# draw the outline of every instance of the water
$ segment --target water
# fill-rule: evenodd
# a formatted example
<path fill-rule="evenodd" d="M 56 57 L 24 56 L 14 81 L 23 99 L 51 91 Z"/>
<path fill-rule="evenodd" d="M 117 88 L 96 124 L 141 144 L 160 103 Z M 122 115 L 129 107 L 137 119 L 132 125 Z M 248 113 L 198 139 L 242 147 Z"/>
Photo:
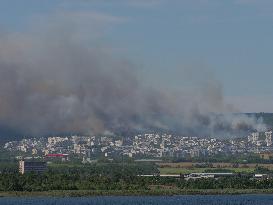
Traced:
<path fill-rule="evenodd" d="M 11 197 L 4 198 L 0 198 L 0 205 L 265 205 L 273 205 L 273 195 L 237 195 L 229 196 L 231 195 L 215 196 L 212 195 L 206 196 L 197 195 L 199 196 L 175 196 L 143 197 L 121 197 L 117 196 L 109 197 L 87 197 L 73 198 L 69 197 L 65 198 L 52 198 L 40 197 L 18 198 L 9 198 Z"/>

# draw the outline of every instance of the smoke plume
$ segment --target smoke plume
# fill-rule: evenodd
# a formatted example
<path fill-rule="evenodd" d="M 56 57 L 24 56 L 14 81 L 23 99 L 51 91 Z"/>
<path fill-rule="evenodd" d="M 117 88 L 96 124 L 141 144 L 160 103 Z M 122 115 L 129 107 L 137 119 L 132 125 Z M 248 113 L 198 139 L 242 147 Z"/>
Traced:
<path fill-rule="evenodd" d="M 262 121 L 248 115 L 220 114 L 232 111 L 229 106 L 225 104 L 220 83 L 208 77 L 193 89 L 183 88 L 179 91 L 172 91 L 167 89 L 158 89 L 147 85 L 137 72 L 134 65 L 125 61 L 119 60 L 99 46 L 93 46 L 91 41 L 89 45 L 84 41 L 76 40 L 70 31 L 57 32 L 48 30 L 45 35 L 36 36 L 32 33 L 26 34 L 4 33 L 0 34 L 0 125 L 17 131 L 17 133 L 36 135 L 45 135 L 59 133 L 72 133 L 93 134 L 153 131 L 169 131 L 189 135 L 214 135 L 222 136 L 237 135 L 253 130 L 264 130 L 265 126 Z M 186 80 L 187 74 L 181 78 Z"/>

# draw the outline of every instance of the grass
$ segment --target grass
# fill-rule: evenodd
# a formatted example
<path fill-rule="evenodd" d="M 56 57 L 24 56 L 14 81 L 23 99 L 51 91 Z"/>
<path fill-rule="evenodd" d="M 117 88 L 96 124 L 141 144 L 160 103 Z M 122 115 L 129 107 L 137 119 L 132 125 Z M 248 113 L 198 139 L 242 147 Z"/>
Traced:
<path fill-rule="evenodd" d="M 165 167 L 167 168 L 159 168 L 160 174 L 185 174 L 194 173 L 205 172 L 203 171 L 207 168 L 169 168 Z"/>
<path fill-rule="evenodd" d="M 159 168 L 160 172 L 160 174 L 183 174 L 196 173 L 200 173 L 206 171 L 204 170 L 209 170 L 218 169 L 216 168 L 179 168 L 169 167 L 165 167 L 163 168 Z M 252 173 L 254 172 L 254 168 L 224 168 L 230 170 L 230 172 L 241 173 Z"/>
<path fill-rule="evenodd" d="M 200 164 L 201 163 L 186 162 L 170 163 L 166 163 L 162 162 L 164 163 L 157 163 L 157 165 L 161 168 L 167 167 L 176 168 L 191 168 L 195 166 L 196 164 Z M 273 170 L 273 164 L 252 163 L 249 163 L 245 164 L 238 164 L 239 168 L 245 168 L 249 167 L 250 168 L 255 168 L 258 164 L 258 166 L 267 168 L 271 170 Z M 209 163 L 214 166 L 212 167 L 225 168 L 232 168 L 234 164 L 235 163 L 223 163 L 219 162 L 217 163 Z"/>
<path fill-rule="evenodd" d="M 159 170 L 161 174 L 180 174 L 199 173 L 206 171 L 204 170 L 209 170 L 218 169 L 220 168 L 200 168 L 192 167 L 192 163 L 184 163 L 186 164 L 180 163 L 172 163 L 171 166 L 166 166 L 162 164 L 158 164 L 159 166 Z M 224 165 L 226 165 L 221 167 L 224 169 L 230 170 L 230 172 L 241 173 L 253 173 L 255 169 L 255 167 L 254 166 L 246 167 L 237 167 L 239 168 L 228 167 L 228 164 L 221 164 Z M 59 163 L 61 164 L 56 163 L 52 163 L 47 166 L 54 168 L 69 168 L 73 167 L 82 168 L 87 166 L 82 164 L 68 163 Z M 180 165 L 186 165 L 185 167 Z"/>
<path fill-rule="evenodd" d="M 84 164 L 70 163 L 56 163 L 52 162 L 54 163 L 50 163 L 49 162 L 48 167 L 57 168 L 82 168 L 86 166 Z"/>
<path fill-rule="evenodd" d="M 230 170 L 230 172 L 241 173 L 253 173 L 257 164 L 238 164 L 238 168 L 234 168 L 232 163 L 212 163 L 210 164 L 214 167 L 212 168 L 196 168 L 195 165 L 199 163 L 185 162 L 182 162 L 178 163 L 157 163 L 158 166 L 161 174 L 181 174 L 198 173 L 203 172 L 206 170 L 221 169 Z M 273 170 L 273 164 L 258 164 L 258 166 L 266 168 L 270 169 L 268 170 Z"/>

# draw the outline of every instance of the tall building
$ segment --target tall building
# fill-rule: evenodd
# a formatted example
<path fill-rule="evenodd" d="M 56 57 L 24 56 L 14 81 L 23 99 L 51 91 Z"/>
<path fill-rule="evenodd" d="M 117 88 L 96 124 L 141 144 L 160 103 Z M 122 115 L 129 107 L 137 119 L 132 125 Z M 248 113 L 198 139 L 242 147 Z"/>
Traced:
<path fill-rule="evenodd" d="M 47 166 L 46 162 L 26 161 L 23 160 L 19 161 L 19 173 L 23 174 L 26 173 L 31 172 L 42 173 L 46 171 L 47 167 Z"/>
<path fill-rule="evenodd" d="M 271 146 L 272 144 L 272 131 L 267 131 L 269 132 L 265 132 L 266 139 L 265 137 L 265 139 L 267 146 Z"/>
<path fill-rule="evenodd" d="M 190 154 L 191 158 L 199 157 L 200 155 L 200 150 L 196 148 L 195 148 L 191 150 L 190 149 Z"/>
<path fill-rule="evenodd" d="M 259 132 L 255 132 L 251 134 L 252 138 L 252 143 L 255 144 L 256 144 L 259 139 Z"/>

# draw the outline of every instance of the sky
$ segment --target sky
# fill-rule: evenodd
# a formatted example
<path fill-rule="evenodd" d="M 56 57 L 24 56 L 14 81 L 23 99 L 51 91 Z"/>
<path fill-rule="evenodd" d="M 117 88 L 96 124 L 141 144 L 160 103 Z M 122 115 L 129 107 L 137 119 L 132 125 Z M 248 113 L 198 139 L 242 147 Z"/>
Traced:
<path fill-rule="evenodd" d="M 34 33 L 41 28 L 57 29 L 55 22 L 59 21 L 63 22 L 63 26 L 73 24 L 69 29 L 76 34 L 76 38 L 84 39 L 87 45 L 93 46 L 100 45 L 100 49 L 110 50 L 118 58 L 125 59 L 134 65 L 141 78 L 145 78 L 148 85 L 161 87 L 161 81 L 171 89 L 179 90 L 189 86 L 193 86 L 205 76 L 209 76 L 220 84 L 226 102 L 232 104 L 239 112 L 273 112 L 272 102 L 273 98 L 273 39 L 273 1 L 268 0 L 138 0 L 25 0 L 0 0 L 0 33 L 24 34 L 30 31 Z M 190 74 L 189 81 L 185 80 L 185 76 Z"/>

